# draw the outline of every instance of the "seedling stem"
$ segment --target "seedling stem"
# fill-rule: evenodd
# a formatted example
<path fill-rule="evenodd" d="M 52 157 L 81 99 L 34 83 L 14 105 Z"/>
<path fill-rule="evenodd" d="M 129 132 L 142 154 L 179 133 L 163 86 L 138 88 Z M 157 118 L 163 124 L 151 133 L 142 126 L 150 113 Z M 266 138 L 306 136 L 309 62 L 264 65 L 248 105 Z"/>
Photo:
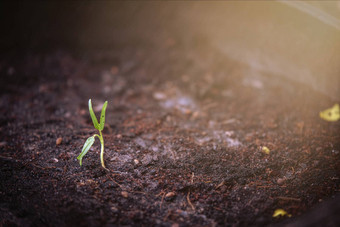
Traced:
<path fill-rule="evenodd" d="M 105 113 L 107 105 L 107 100 L 103 105 L 100 118 L 100 122 L 98 124 L 98 121 L 96 117 L 92 108 L 91 98 L 90 100 L 89 98 L 89 110 L 92 121 L 95 128 L 99 131 L 99 136 L 98 134 L 94 134 L 94 135 L 88 138 L 83 146 L 82 152 L 80 154 L 77 158 L 79 161 L 81 167 L 82 163 L 82 159 L 89 150 L 93 144 L 95 140 L 95 135 L 99 138 L 101 145 L 101 151 L 100 156 L 101 164 L 104 169 L 109 170 L 105 167 L 104 160 L 104 141 L 102 133 L 103 128 L 104 130 L 105 118 Z"/>

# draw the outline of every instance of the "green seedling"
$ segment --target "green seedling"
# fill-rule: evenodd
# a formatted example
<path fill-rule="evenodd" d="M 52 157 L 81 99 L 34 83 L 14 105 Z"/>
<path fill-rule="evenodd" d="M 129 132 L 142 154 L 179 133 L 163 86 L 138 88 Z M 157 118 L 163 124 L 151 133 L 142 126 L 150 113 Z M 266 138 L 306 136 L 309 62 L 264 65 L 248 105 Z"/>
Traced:
<path fill-rule="evenodd" d="M 90 114 L 94 127 L 99 131 L 99 135 L 95 134 L 87 139 L 83 146 L 82 151 L 78 157 L 77 158 L 79 161 L 81 167 L 82 163 L 82 160 L 93 144 L 96 136 L 99 138 L 101 145 L 101 151 L 100 156 L 101 164 L 104 169 L 106 169 L 104 162 L 104 140 L 102 134 L 102 130 L 104 129 L 105 119 L 105 114 L 108 102 L 106 100 L 103 105 L 100 118 L 100 122 L 98 124 L 98 121 L 96 117 L 92 108 L 92 106 L 91 99 L 89 99 L 88 105 Z"/>

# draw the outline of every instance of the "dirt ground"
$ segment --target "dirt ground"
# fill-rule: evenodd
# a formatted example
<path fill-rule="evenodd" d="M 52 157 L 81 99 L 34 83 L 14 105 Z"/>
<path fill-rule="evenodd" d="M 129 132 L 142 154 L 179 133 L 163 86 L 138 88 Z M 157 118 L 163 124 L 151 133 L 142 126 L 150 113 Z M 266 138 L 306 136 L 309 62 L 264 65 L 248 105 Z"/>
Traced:
<path fill-rule="evenodd" d="M 310 223 L 312 209 L 330 201 L 339 201 L 340 145 L 340 122 L 326 122 L 319 118 L 319 112 L 337 102 L 300 84 L 271 75 L 255 72 L 247 66 L 227 58 L 211 47 L 208 42 L 186 42 L 167 34 L 163 34 L 145 42 L 126 42 L 106 48 L 91 47 L 76 50 L 67 46 L 38 50 L 15 49 L 1 54 L 0 63 L 1 82 L 0 87 L 0 178 L 0 222 L 2 226 L 213 226 L 224 226 L 307 225 L 314 225 L 335 226 L 339 221 L 339 206 L 334 203 L 321 207 L 322 218 Z M 91 98 L 98 117 L 103 101 L 108 101 L 105 128 L 103 132 L 105 144 L 105 163 L 110 172 L 102 169 L 99 158 L 100 146 L 98 139 L 85 157 L 81 167 L 76 159 L 86 139 L 96 132 L 89 116 L 87 102 Z M 276 209 L 284 209 L 289 215 L 277 218 L 271 217 Z M 263 146 L 270 150 L 269 155 L 263 152 Z"/>

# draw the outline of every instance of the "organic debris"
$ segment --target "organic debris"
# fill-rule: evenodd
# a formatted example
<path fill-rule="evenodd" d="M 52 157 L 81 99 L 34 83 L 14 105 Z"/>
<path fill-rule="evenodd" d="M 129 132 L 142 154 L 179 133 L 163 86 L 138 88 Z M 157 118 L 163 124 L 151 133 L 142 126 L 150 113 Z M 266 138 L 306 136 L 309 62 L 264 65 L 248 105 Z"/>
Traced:
<path fill-rule="evenodd" d="M 273 212 L 275 213 L 271 216 L 276 218 L 280 217 L 285 216 L 291 217 L 292 216 L 285 211 L 286 210 L 281 209 L 277 209 Z"/>
<path fill-rule="evenodd" d="M 335 104 L 334 106 L 323 111 L 319 114 L 321 118 L 327 121 L 334 122 L 339 120 L 340 118 L 340 108 L 339 104 Z"/>
<path fill-rule="evenodd" d="M 261 150 L 262 152 L 268 155 L 270 154 L 270 149 L 268 147 L 264 146 L 263 146 Z"/>

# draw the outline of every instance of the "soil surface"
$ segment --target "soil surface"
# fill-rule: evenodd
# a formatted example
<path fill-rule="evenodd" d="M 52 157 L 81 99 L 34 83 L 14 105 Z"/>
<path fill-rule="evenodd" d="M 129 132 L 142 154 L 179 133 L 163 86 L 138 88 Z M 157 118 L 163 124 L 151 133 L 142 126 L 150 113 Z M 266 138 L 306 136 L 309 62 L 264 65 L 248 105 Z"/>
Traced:
<path fill-rule="evenodd" d="M 308 224 L 307 219 L 297 219 L 309 213 L 311 208 L 329 199 L 334 200 L 339 192 L 340 156 L 340 122 L 327 122 L 319 118 L 319 112 L 332 106 L 337 100 L 333 100 L 302 85 L 276 76 L 255 72 L 247 66 L 229 59 L 210 46 L 209 42 L 186 42 L 164 33 L 145 42 L 125 41 L 107 48 L 90 47 L 79 50 L 61 47 L 41 50 L 9 51 L 1 55 L 0 64 L 1 83 L 0 88 L 0 222 L 2 226 L 212 226 L 229 226 L 293 224 L 297 220 L 300 225 Z M 105 128 L 103 132 L 105 144 L 105 163 L 109 171 L 104 170 L 100 163 L 100 145 L 98 138 L 80 166 L 77 159 L 85 140 L 96 132 L 92 124 L 87 104 L 90 97 L 98 117 L 104 101 L 108 101 Z M 338 220 L 339 209 L 339 205 L 335 210 L 323 208 L 323 225 L 335 226 Z M 289 215 L 276 218 L 272 217 L 275 209 L 284 209 Z M 269 154 L 264 153 L 264 146 L 270 150 Z"/>

